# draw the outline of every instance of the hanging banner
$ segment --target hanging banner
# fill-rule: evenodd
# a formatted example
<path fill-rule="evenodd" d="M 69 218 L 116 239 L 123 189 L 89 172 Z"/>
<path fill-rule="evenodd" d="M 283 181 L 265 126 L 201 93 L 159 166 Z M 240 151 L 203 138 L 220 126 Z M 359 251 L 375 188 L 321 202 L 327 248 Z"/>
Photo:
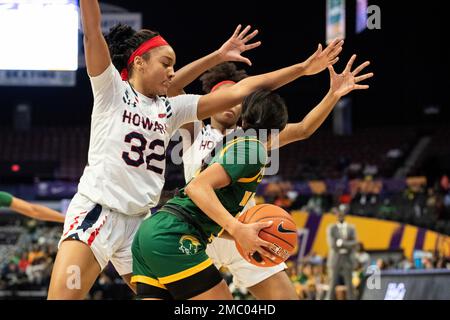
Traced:
<path fill-rule="evenodd" d="M 25 70 L 0 70 L 0 86 L 23 86 L 46 87 L 72 87 L 76 85 L 76 71 L 47 71 Z"/>
<path fill-rule="evenodd" d="M 367 27 L 367 16 L 368 4 L 368 0 L 357 0 L 356 9 L 356 33 L 360 33 L 366 29 Z"/>
<path fill-rule="evenodd" d="M 142 29 L 142 13 L 133 13 L 125 12 L 123 13 L 102 13 L 102 19 L 101 26 L 103 34 L 107 34 L 112 27 L 119 23 L 125 24 L 131 26 L 133 29 L 138 30 Z"/>
<path fill-rule="evenodd" d="M 346 24 L 345 5 L 345 0 L 327 0 L 326 13 L 326 36 L 327 44 L 331 43 L 334 39 L 338 38 L 341 39 L 345 39 L 346 31 L 346 27 L 345 22 Z"/>

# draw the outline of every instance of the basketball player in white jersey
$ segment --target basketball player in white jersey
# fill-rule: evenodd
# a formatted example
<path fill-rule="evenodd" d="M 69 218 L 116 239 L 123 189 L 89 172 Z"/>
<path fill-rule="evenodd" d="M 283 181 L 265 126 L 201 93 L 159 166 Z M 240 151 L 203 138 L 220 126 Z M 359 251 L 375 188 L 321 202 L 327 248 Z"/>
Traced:
<path fill-rule="evenodd" d="M 66 215 L 64 229 L 52 274 L 48 295 L 48 299 L 83 299 L 104 267 L 110 261 L 128 284 L 132 273 L 131 243 L 139 225 L 150 208 L 157 205 L 164 182 L 165 153 L 170 137 L 182 125 L 209 117 L 239 104 L 249 94 L 260 89 L 274 90 L 304 75 L 316 74 L 319 69 L 338 61 L 332 58 L 333 50 L 321 60 L 315 55 L 304 62 L 269 73 L 247 78 L 233 87 L 202 96 L 194 95 L 181 95 L 174 98 L 165 99 L 174 76 L 175 53 L 170 45 L 158 34 L 149 30 L 136 31 L 125 25 L 116 26 L 107 37 L 108 43 L 101 32 L 101 17 L 98 0 L 81 0 L 80 5 L 84 36 L 86 63 L 94 96 L 88 164 L 80 180 L 78 192 L 72 200 Z M 248 36 L 237 29 L 232 39 L 239 44 L 234 50 L 242 52 L 250 48 L 245 43 Z"/>
<path fill-rule="evenodd" d="M 223 238 L 216 238 L 207 248 L 207 254 L 214 262 L 217 268 L 226 267 L 233 275 L 233 280 L 236 285 L 248 289 L 255 298 L 264 300 L 273 299 L 285 300 L 290 299 L 297 299 L 297 294 L 287 275 L 283 270 L 287 268 L 284 263 L 273 267 L 265 268 L 258 267 L 247 262 L 237 251 L 234 241 Z M 217 143 L 221 143 L 225 135 L 237 127 L 241 111 L 240 105 L 211 117 L 211 124 L 205 125 L 200 121 L 183 126 L 180 130 L 183 142 L 183 160 L 186 184 L 194 177 L 200 168 L 204 159 L 208 156 L 215 147 Z M 354 55 L 349 62 L 345 71 L 340 75 L 335 74 L 334 69 L 330 68 L 331 85 L 330 90 L 320 103 L 299 123 L 291 123 L 279 134 L 279 147 L 297 141 L 306 139 L 316 131 L 325 120 L 341 97 L 355 89 L 367 89 L 367 85 L 358 87 L 356 83 L 373 76 L 372 73 L 359 77 L 355 76 L 371 63 L 365 62 L 352 73 L 350 71 L 356 57 Z M 207 93 L 233 86 L 234 84 L 247 77 L 245 70 L 237 70 L 236 65 L 232 63 L 223 63 L 211 69 L 201 77 L 204 92 Z M 200 71 L 201 63 L 195 62 L 193 64 L 186 66 L 184 72 L 189 73 L 190 77 L 194 76 L 189 69 Z M 253 198 L 247 205 L 244 211 L 255 205 Z M 178 80 L 180 87 L 183 80 L 181 76 Z"/>

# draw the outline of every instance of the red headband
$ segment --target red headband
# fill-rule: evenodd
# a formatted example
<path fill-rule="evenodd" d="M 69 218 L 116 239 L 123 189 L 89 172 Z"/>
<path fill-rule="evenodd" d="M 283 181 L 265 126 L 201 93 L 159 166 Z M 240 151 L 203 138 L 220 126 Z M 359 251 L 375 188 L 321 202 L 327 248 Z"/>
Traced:
<path fill-rule="evenodd" d="M 158 47 L 162 46 L 169 45 L 161 36 L 156 36 L 140 45 L 132 54 L 129 59 L 127 65 L 127 67 L 122 70 L 121 73 L 122 80 L 127 81 L 128 79 L 128 66 L 134 61 L 135 57 L 140 56 L 141 56 L 152 49 Z"/>
<path fill-rule="evenodd" d="M 236 84 L 236 82 L 230 80 L 226 80 L 221 82 L 220 82 L 214 86 L 211 90 L 211 92 L 213 92 L 223 85 L 228 84 Z"/>

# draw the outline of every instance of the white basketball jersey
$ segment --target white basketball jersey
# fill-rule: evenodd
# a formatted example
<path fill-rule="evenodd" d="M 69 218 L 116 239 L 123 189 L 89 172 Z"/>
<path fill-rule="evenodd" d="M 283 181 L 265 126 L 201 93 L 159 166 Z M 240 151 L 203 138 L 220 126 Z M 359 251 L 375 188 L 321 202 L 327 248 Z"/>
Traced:
<path fill-rule="evenodd" d="M 195 124 L 194 137 L 192 145 L 189 145 L 190 141 L 190 137 L 186 137 L 182 134 L 183 140 L 183 161 L 185 180 L 187 183 L 196 175 L 197 171 L 201 168 L 202 162 L 211 152 L 216 146 L 216 144 L 221 142 L 224 136 L 222 134 L 219 130 L 213 128 L 209 125 L 199 128 L 202 122 L 197 121 Z"/>
<path fill-rule="evenodd" d="M 157 205 L 164 183 L 164 178 L 166 159 L 166 149 L 173 133 L 182 125 L 197 120 L 197 106 L 200 96 L 194 95 L 183 95 L 173 98 L 157 97 L 153 99 L 147 97 L 134 90 L 128 82 L 123 81 L 112 63 L 100 76 L 90 78 L 94 96 L 88 162 L 79 184 L 79 193 L 99 204 L 127 215 L 140 215 L 145 214 L 153 207 Z"/>
<path fill-rule="evenodd" d="M 202 161 L 207 157 L 217 144 L 222 142 L 224 135 L 218 130 L 211 127 L 211 125 L 204 126 L 203 128 L 199 129 L 199 124 L 201 125 L 200 120 L 195 123 L 194 137 L 193 142 L 190 146 L 190 137 L 185 137 L 182 133 L 183 145 L 183 161 L 185 180 L 187 184 L 199 171 L 202 165 Z M 255 205 L 254 199 L 252 197 L 248 202 L 243 211 Z"/>

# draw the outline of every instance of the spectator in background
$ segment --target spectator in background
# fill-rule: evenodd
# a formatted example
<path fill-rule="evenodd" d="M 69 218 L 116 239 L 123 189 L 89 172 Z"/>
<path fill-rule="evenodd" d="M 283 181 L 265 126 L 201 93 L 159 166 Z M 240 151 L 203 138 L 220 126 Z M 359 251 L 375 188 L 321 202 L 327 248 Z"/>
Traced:
<path fill-rule="evenodd" d="M 353 274 L 353 284 L 357 291 L 359 296 L 361 292 L 363 286 L 363 282 L 365 275 L 368 271 L 368 269 L 370 265 L 370 256 L 365 250 L 362 242 L 359 242 L 356 247 L 355 257 L 356 265 L 356 269 Z"/>
<path fill-rule="evenodd" d="M 322 193 L 320 194 L 313 194 L 308 201 L 306 205 L 303 209 L 311 213 L 313 213 L 319 215 L 323 214 L 325 212 L 329 209 L 331 200 L 331 196 L 327 196 L 326 194 Z"/>
<path fill-rule="evenodd" d="M 450 190 L 450 183 L 449 179 L 447 175 L 445 175 L 441 177 L 440 185 L 443 191 L 446 192 Z"/>
<path fill-rule="evenodd" d="M 339 197 L 339 201 L 338 199 L 339 204 L 343 204 L 348 205 L 351 203 L 351 195 L 348 193 L 342 193 Z"/>
<path fill-rule="evenodd" d="M 445 257 L 444 255 L 440 255 L 437 260 L 436 267 L 436 268 L 441 269 L 450 269 L 450 259 Z"/>
<path fill-rule="evenodd" d="M 436 210 L 435 210 L 437 199 L 433 188 L 428 188 L 427 193 L 426 206 L 425 210 L 427 215 L 432 217 L 436 217 Z"/>
<path fill-rule="evenodd" d="M 11 261 L 3 268 L 1 276 L 2 280 L 4 280 L 7 284 L 10 287 L 14 286 L 20 283 L 21 274 L 18 267 L 15 263 Z"/>
<path fill-rule="evenodd" d="M 287 261 L 286 266 L 287 264 L 287 268 L 286 271 L 288 275 L 288 276 L 292 283 L 295 289 L 297 296 L 300 298 L 302 294 L 302 286 L 299 281 L 298 270 L 298 264 L 292 261 Z"/>
<path fill-rule="evenodd" d="M 296 281 L 298 284 L 296 289 L 300 299 L 307 300 L 313 300 L 313 295 L 315 298 L 315 287 L 313 290 L 311 284 L 313 280 L 312 267 L 311 263 L 307 262 L 302 264 L 299 267 L 300 271 L 298 272 L 298 276 Z"/>
<path fill-rule="evenodd" d="M 433 257 L 424 257 L 422 260 L 422 262 L 424 269 L 434 269 L 434 262 L 432 258 Z"/>
<path fill-rule="evenodd" d="M 292 205 L 292 201 L 289 199 L 285 193 L 284 193 L 281 195 L 275 200 L 274 205 L 278 206 L 286 210 L 288 210 L 290 209 Z"/>
<path fill-rule="evenodd" d="M 358 265 L 358 268 L 365 272 L 370 264 L 370 256 L 365 250 L 362 242 L 359 242 L 356 247 L 355 258 Z"/>
<path fill-rule="evenodd" d="M 329 247 L 329 254 L 327 262 L 329 272 L 328 272 L 330 284 L 326 299 L 336 299 L 336 294 L 335 290 L 341 276 L 343 278 L 346 289 L 346 296 L 348 300 L 355 299 L 352 282 L 352 274 L 354 267 L 354 252 L 358 243 L 357 240 L 355 227 L 345 222 L 345 212 L 341 209 L 339 210 L 335 209 L 334 211 L 338 220 L 337 223 L 330 225 L 327 230 L 327 240 Z"/>
<path fill-rule="evenodd" d="M 378 215 L 377 213 L 378 218 L 395 220 L 395 215 L 397 214 L 398 210 L 394 204 L 392 202 L 390 198 L 385 198 L 380 206 L 378 210 Z"/>
<path fill-rule="evenodd" d="M 359 178 L 362 173 L 362 168 L 363 170 L 362 164 L 358 162 L 353 162 L 349 165 L 348 170 L 348 178 L 352 179 Z"/>
<path fill-rule="evenodd" d="M 445 210 L 447 213 L 450 208 L 450 191 L 447 191 L 447 192 L 444 197 L 444 204 Z M 446 218 L 449 219 L 448 214 L 446 214 Z"/>
<path fill-rule="evenodd" d="M 315 288 L 315 300 L 322 300 L 324 299 L 329 287 L 328 286 L 328 280 L 326 275 L 324 271 L 324 268 L 322 262 L 314 264 L 313 263 L 312 272 L 312 278 Z"/>
<path fill-rule="evenodd" d="M 388 268 L 388 264 L 384 259 L 380 258 L 379 257 L 376 261 L 376 267 L 380 270 L 387 270 Z"/>
<path fill-rule="evenodd" d="M 366 176 L 376 176 L 378 173 L 378 167 L 375 165 L 369 164 L 365 164 L 365 166 L 363 170 L 363 174 Z"/>
<path fill-rule="evenodd" d="M 28 255 L 26 252 L 22 254 L 22 257 L 18 264 L 19 269 L 21 272 L 25 273 L 27 268 L 30 264 L 28 260 Z"/>
<path fill-rule="evenodd" d="M 404 253 L 402 253 L 402 258 L 397 264 L 396 269 L 405 270 L 409 270 L 413 268 L 413 266 L 412 262 L 408 259 Z"/>
<path fill-rule="evenodd" d="M 34 260 L 38 259 L 44 256 L 44 252 L 39 248 L 39 245 L 35 244 L 34 243 L 31 250 L 28 254 L 28 260 L 29 264 L 33 264 Z"/>

